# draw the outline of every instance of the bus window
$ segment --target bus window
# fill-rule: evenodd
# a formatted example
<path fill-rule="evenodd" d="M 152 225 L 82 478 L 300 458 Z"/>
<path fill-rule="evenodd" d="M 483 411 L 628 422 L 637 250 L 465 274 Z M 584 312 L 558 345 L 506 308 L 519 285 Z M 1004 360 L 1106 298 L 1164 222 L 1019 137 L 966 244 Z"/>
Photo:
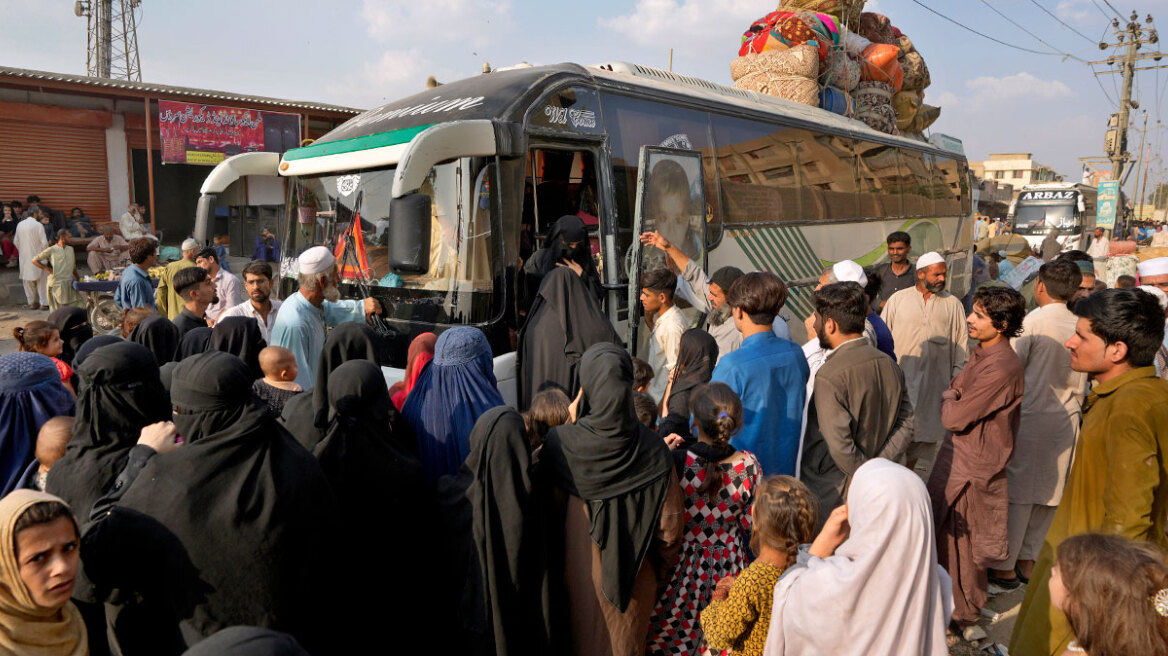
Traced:
<path fill-rule="evenodd" d="M 860 207 L 863 217 L 897 217 L 902 215 L 901 201 L 897 181 L 899 163 L 897 157 L 897 149 L 883 144 L 857 141 L 856 150 L 858 157 L 860 185 Z"/>
<path fill-rule="evenodd" d="M 906 148 L 898 150 L 898 162 L 897 173 L 894 182 L 901 196 L 904 216 L 930 216 L 934 214 L 934 202 L 927 192 L 931 182 L 931 175 L 929 167 L 925 159 L 926 155 L 922 152 Z"/>
<path fill-rule="evenodd" d="M 946 173 L 946 168 L 956 171 L 956 164 L 952 159 L 933 154 L 931 172 L 931 194 L 935 201 L 937 214 L 943 216 L 954 216 L 961 215 L 961 204 L 958 197 L 959 189 L 948 185 Z"/>
<path fill-rule="evenodd" d="M 821 133 L 815 137 L 813 143 L 815 157 L 804 165 L 803 169 L 806 175 L 806 184 L 821 198 L 825 207 L 825 214 L 823 218 L 836 220 L 860 217 L 858 201 L 858 185 L 856 165 L 856 158 L 851 138 Z"/>
<path fill-rule="evenodd" d="M 627 257 L 635 243 L 633 228 L 641 148 L 645 146 L 658 146 L 683 150 L 695 150 L 702 153 L 704 166 L 703 174 L 708 203 L 712 204 L 717 200 L 709 191 L 715 188 L 713 176 L 714 167 L 705 165 L 714 154 L 709 145 L 709 120 L 706 113 L 661 102 L 625 96 L 606 92 L 602 94 L 603 114 L 611 150 L 614 192 L 614 214 L 620 267 L 615 280 L 605 279 L 609 282 L 627 282 Z"/>
<path fill-rule="evenodd" d="M 818 151 L 812 133 L 802 129 L 785 127 L 721 116 L 713 116 L 718 168 L 725 204 L 726 222 L 731 224 L 822 219 L 826 211 L 822 195 L 803 185 L 803 162 L 816 160 L 812 152 Z"/>

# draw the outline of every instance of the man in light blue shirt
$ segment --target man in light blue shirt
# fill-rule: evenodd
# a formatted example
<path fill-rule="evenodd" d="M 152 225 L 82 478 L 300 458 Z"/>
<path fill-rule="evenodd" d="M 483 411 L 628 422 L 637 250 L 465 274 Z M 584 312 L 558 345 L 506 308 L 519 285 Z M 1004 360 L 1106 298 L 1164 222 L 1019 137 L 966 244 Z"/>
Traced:
<path fill-rule="evenodd" d="M 380 311 L 380 303 L 371 297 L 363 300 L 340 300 L 338 285 L 340 277 L 333 254 L 322 245 L 308 249 L 300 255 L 298 262 L 299 290 L 284 300 L 271 331 L 271 345 L 286 347 L 294 354 L 299 372 L 294 381 L 306 390 L 315 385 L 318 364 L 326 336 L 326 326 L 335 326 L 341 323 L 364 320 L 367 316 Z"/>
<path fill-rule="evenodd" d="M 151 282 L 148 270 L 156 264 L 157 260 L 158 243 L 148 238 L 137 238 L 130 242 L 128 253 L 132 264 L 124 269 L 118 286 L 115 292 L 114 299 L 117 306 L 124 311 L 140 307 L 153 308 L 155 304 L 154 295 L 154 288 Z"/>
<path fill-rule="evenodd" d="M 773 330 L 773 323 L 787 296 L 786 285 L 770 272 L 753 272 L 740 277 L 731 286 L 726 298 L 736 325 L 744 337 L 739 349 L 722 357 L 713 372 L 712 381 L 725 383 L 739 395 L 743 406 L 743 428 L 730 442 L 736 449 L 753 452 L 757 457 L 765 475 L 796 475 L 809 369 L 801 348 L 791 341 L 778 337 Z"/>

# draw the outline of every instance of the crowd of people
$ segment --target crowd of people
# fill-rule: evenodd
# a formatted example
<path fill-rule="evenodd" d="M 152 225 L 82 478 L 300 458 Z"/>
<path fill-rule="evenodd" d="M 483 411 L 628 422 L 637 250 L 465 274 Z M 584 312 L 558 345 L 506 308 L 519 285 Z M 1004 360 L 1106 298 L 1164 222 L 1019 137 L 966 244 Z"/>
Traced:
<path fill-rule="evenodd" d="M 94 335 L 81 309 L 64 302 L 49 318 L 16 329 L 22 351 L 0 359 L 0 648 L 14 654 L 346 653 L 392 642 L 396 649 L 479 654 L 945 654 L 961 638 L 976 640 L 987 595 L 1028 584 L 1010 654 L 1168 654 L 1168 464 L 1168 387 L 1154 365 L 1164 350 L 1168 279 L 1152 261 L 1137 289 L 1083 288 L 1091 256 L 1074 250 L 1043 264 L 1021 290 L 985 278 L 964 300 L 947 292 L 948 264 L 940 252 L 913 257 L 910 234 L 891 233 L 886 264 L 869 270 L 847 260 L 825 268 L 811 297 L 815 313 L 794 332 L 780 315 L 789 291 L 778 275 L 726 267 L 708 274 L 658 232 L 640 238 L 662 252 L 665 267 L 645 272 L 640 286 L 645 358 L 632 357 L 601 308 L 581 230 L 567 216 L 531 260 L 524 281 L 535 290 L 517 339 L 518 409 L 505 404 L 487 335 L 474 326 L 413 335 L 402 380 L 387 385 L 387 343 L 369 321 L 382 310 L 376 298 L 341 300 L 338 261 L 326 247 L 311 247 L 297 256 L 298 291 L 276 301 L 270 264 L 256 259 L 235 278 L 216 249 L 189 240 L 154 289 L 146 272 L 157 260 L 157 241 L 133 237 L 116 299 L 125 312 L 120 336 Z"/>

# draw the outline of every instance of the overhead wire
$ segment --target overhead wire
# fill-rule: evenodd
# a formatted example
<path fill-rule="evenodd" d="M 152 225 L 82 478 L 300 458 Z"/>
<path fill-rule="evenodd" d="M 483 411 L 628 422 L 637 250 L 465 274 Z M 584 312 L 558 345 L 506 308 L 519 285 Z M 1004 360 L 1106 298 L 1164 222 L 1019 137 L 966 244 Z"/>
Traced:
<path fill-rule="evenodd" d="M 1049 15 L 1062 25 L 1089 42 L 1096 45 L 1097 43 L 1072 26 L 1068 24 L 1035 0 L 1030 0 L 1030 2 Z"/>
<path fill-rule="evenodd" d="M 1117 10 L 1115 8 L 1108 0 L 1102 0 L 1115 14 L 1119 19 L 1124 19 L 1124 16 Z"/>
<path fill-rule="evenodd" d="M 985 0 L 980 0 L 982 4 L 990 9 L 1009 22 L 1016 27 L 1057 53 L 1066 57 L 1085 63 L 1085 60 L 1073 54 L 1064 52 L 1045 41 L 1023 26 L 1012 19 Z"/>
<path fill-rule="evenodd" d="M 1041 51 L 1020 46 L 1015 45 L 1001 40 L 978 31 L 932 8 L 925 4 L 920 0 L 911 0 L 916 4 L 930 12 L 970 32 L 999 44 L 1005 46 L 1021 51 L 1028 52 L 1034 54 L 1055 56 L 1060 55 L 1071 56 L 1060 52 Z"/>

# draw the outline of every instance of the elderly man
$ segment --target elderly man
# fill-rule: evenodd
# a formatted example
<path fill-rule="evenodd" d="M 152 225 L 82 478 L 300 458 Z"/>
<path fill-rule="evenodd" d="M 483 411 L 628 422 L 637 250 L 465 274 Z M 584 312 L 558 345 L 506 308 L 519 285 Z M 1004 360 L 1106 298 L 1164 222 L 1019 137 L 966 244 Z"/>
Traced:
<path fill-rule="evenodd" d="M 341 300 L 338 285 L 341 279 L 336 260 L 332 253 L 322 245 L 306 249 L 298 258 L 298 274 L 299 290 L 284 300 L 271 332 L 271 345 L 287 347 L 296 358 L 298 373 L 295 382 L 305 389 L 312 387 L 316 380 L 316 373 L 326 334 L 326 326 L 335 326 L 343 322 L 359 321 L 379 312 L 381 307 L 377 299 Z"/>
<path fill-rule="evenodd" d="M 175 276 L 179 271 L 195 265 L 195 256 L 199 249 L 199 245 L 196 240 L 189 238 L 181 243 L 182 259 L 167 264 L 156 289 L 156 304 L 159 315 L 165 316 L 173 321 L 179 315 L 183 309 L 185 302 L 176 291 L 174 283 Z"/>
<path fill-rule="evenodd" d="M 1138 271 L 1140 278 L 1141 286 L 1150 286 L 1158 289 L 1168 295 L 1168 257 L 1158 257 L 1141 262 L 1138 266 Z M 1161 354 L 1157 361 L 1157 371 L 1162 378 L 1168 377 L 1168 362 L 1160 362 L 1165 359 Z M 1168 349 L 1168 334 L 1163 341 L 1162 346 Z"/>
<path fill-rule="evenodd" d="M 140 205 L 132 201 L 128 206 L 128 210 L 119 218 L 119 228 L 122 235 L 127 241 L 141 237 L 153 237 L 149 232 L 149 226 L 145 223 L 140 211 Z"/>
<path fill-rule="evenodd" d="M 48 221 L 41 212 L 34 212 L 17 225 L 13 242 L 19 252 L 20 278 L 23 284 L 29 308 L 35 310 L 49 305 L 48 289 L 48 277 L 42 269 L 36 266 L 34 262 L 35 256 L 48 247 L 49 241 L 45 233 L 44 223 Z"/>
<path fill-rule="evenodd" d="M 898 291 L 888 300 L 882 315 L 894 338 L 897 360 L 903 370 L 914 409 L 914 438 L 907 455 L 907 464 L 927 482 L 938 445 L 945 434 L 941 421 L 941 396 L 954 376 L 961 371 L 967 359 L 968 331 L 964 309 L 960 300 L 945 290 L 947 266 L 943 257 L 938 252 L 930 252 L 921 256 L 916 263 L 917 282 L 915 287 Z"/>
<path fill-rule="evenodd" d="M 87 263 L 90 269 L 94 274 L 120 267 L 125 266 L 129 247 L 128 241 L 115 233 L 112 224 L 105 224 L 100 227 L 100 235 L 92 240 L 87 246 Z"/>

